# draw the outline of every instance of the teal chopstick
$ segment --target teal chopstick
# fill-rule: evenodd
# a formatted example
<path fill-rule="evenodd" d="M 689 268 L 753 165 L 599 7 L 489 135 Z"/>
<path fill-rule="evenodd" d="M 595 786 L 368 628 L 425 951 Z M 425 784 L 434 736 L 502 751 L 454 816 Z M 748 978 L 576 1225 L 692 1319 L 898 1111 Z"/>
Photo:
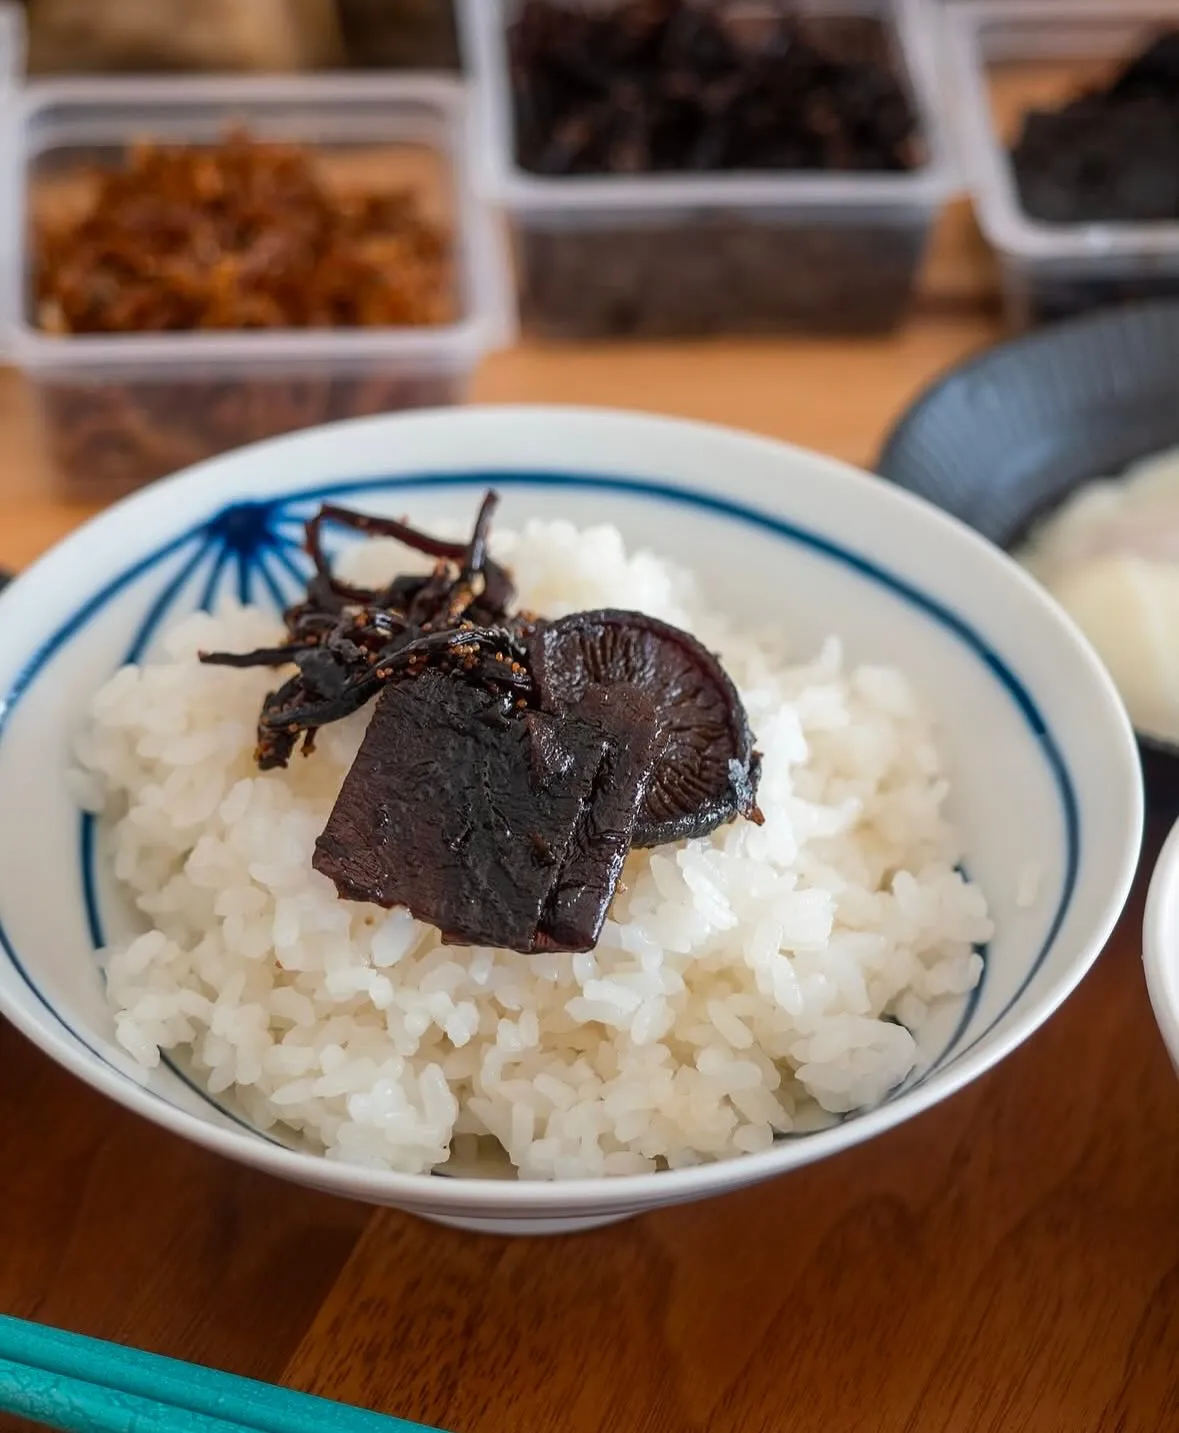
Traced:
<path fill-rule="evenodd" d="M 242 1425 L 179 1408 L 0 1358 L 0 1410 L 69 1433 L 240 1433 Z"/>
<path fill-rule="evenodd" d="M 134 1427 L 135 1433 L 166 1428 L 181 1433 L 365 1433 L 440 1433 L 415 1423 L 219 1371 L 6 1316 L 0 1314 L 0 1409 L 50 1424 L 69 1433 L 121 1433 Z M 56 1411 L 53 1418 L 30 1411 L 19 1399 L 39 1398 L 43 1407 Z M 84 1403 L 88 1420 L 57 1421 Z M 121 1413 L 137 1404 L 136 1421 Z"/>

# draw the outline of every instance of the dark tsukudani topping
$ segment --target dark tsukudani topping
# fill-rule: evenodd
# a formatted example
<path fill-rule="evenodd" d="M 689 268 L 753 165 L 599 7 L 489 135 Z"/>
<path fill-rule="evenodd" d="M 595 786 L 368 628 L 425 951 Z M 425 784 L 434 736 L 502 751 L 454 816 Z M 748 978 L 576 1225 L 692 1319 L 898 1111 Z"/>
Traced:
<path fill-rule="evenodd" d="M 528 674 L 519 663 L 524 625 L 508 620 L 506 610 L 515 595 L 510 576 L 487 555 L 487 534 L 499 496 L 490 490 L 483 499 L 472 535 L 465 544 L 436 539 L 399 520 L 358 513 L 327 504 L 306 524 L 305 545 L 316 569 L 303 600 L 283 614 L 289 637 L 287 645 L 244 654 L 201 653 L 201 661 L 212 665 L 277 667 L 293 662 L 299 671 L 266 697 L 259 721 L 257 759 L 262 770 L 286 766 L 301 735 L 307 753 L 317 727 L 345 718 L 370 702 L 387 682 L 399 676 L 419 674 L 429 666 L 459 667 L 473 680 L 486 680 L 493 695 L 510 699 L 529 690 Z M 349 585 L 334 575 L 323 545 L 323 528 L 330 523 L 374 536 L 391 537 L 437 561 L 430 576 L 396 577 L 382 590 Z"/>
<path fill-rule="evenodd" d="M 545 903 L 582 808 L 588 802 L 601 757 L 601 735 L 588 727 L 574 730 L 547 717 L 538 718 L 560 744 L 559 781 L 533 781 L 529 753 L 535 738 L 529 719 L 495 723 L 493 697 L 475 687 L 431 671 L 412 681 L 388 685 L 377 704 L 368 731 L 317 844 L 312 864 L 333 880 L 342 896 L 388 907 L 403 905 L 417 918 L 436 926 L 450 943 L 495 945 L 525 951 L 535 949 Z"/>
<path fill-rule="evenodd" d="M 538 930 L 538 947 L 559 950 L 591 949 L 598 938 L 619 881 L 628 852 L 637 841 L 637 826 L 666 741 L 659 704 L 650 694 L 630 685 L 590 687 L 569 713 L 575 723 L 603 732 L 602 753 L 588 800 L 575 823 L 565 855 L 554 875 Z"/>
<path fill-rule="evenodd" d="M 413 682 L 390 685 L 381 695 L 363 743 L 315 849 L 313 866 L 334 881 L 343 897 L 400 907 L 439 929 L 445 943 L 494 945 L 522 951 L 591 949 L 597 941 L 630 846 L 631 830 L 660 737 L 652 703 L 638 693 L 596 692 L 585 704 L 560 716 L 535 711 L 510 722 L 494 722 L 495 700 L 479 689 L 433 670 Z"/>
<path fill-rule="evenodd" d="M 545 709 L 559 710 L 578 703 L 592 687 L 633 686 L 655 703 L 665 740 L 636 820 L 633 845 L 646 847 L 703 835 L 739 815 L 761 822 L 755 799 L 758 761 L 741 699 L 717 658 L 688 633 L 640 613 L 607 609 L 575 614 L 537 629 L 528 643 L 537 698 Z"/>
<path fill-rule="evenodd" d="M 233 667 L 294 667 L 294 673 L 264 699 L 256 758 L 261 768 L 285 767 L 300 740 L 308 755 L 318 729 L 377 701 L 372 720 L 317 845 L 313 862 L 344 898 L 402 907 L 439 929 L 447 943 L 496 945 L 522 951 L 590 949 L 597 942 L 629 850 L 704 834 L 739 815 L 760 823 L 756 801 L 759 761 L 739 695 L 716 658 L 689 634 L 639 613 L 609 610 L 580 613 L 552 623 L 508 610 L 514 594 L 510 576 L 488 556 L 488 533 L 498 497 L 489 491 L 466 543 L 438 540 L 402 522 L 327 505 L 307 524 L 306 545 L 315 569 L 304 600 L 286 613 L 287 643 L 246 653 L 203 653 L 203 663 Z M 335 575 L 321 539 L 326 523 L 396 539 L 435 560 L 430 575 L 397 576 L 381 590 L 348 585 Z"/>

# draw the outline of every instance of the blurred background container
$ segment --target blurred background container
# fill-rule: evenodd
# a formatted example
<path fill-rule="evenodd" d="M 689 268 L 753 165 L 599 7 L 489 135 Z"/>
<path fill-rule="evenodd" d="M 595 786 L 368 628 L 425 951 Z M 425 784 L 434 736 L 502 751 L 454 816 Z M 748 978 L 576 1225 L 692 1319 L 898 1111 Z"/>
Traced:
<path fill-rule="evenodd" d="M 1179 0 L 692 0 L 746 34 L 776 11 L 800 15 L 824 62 L 800 67 L 831 130 L 856 141 L 803 163 L 657 164 L 549 171 L 519 149 L 520 80 L 508 61 L 520 0 L 36 0 L 13 13 L 24 20 L 28 44 L 0 4 L 0 68 L 28 72 L 4 148 L 12 197 L 0 217 L 0 255 L 8 255 L 8 357 L 26 374 L 67 491 L 96 498 L 210 452 L 293 426 L 385 407 L 461 400 L 481 356 L 511 333 L 517 305 L 529 338 L 543 341 L 909 334 L 911 314 L 967 315 L 992 325 L 1001 300 L 1008 326 L 1022 327 L 1137 297 L 1179 292 L 1179 223 L 1044 224 L 1024 212 L 1008 152 L 1031 112 L 1060 105 L 1086 86 L 1101 85 L 1164 24 L 1179 25 Z M 202 145 L 231 122 L 258 116 L 268 85 L 285 108 L 284 137 L 378 151 L 390 132 L 361 133 L 373 113 L 366 85 L 387 83 L 393 71 L 465 71 L 469 126 L 450 118 L 440 152 L 452 177 L 465 286 L 461 319 L 437 332 L 269 332 L 84 335 L 38 333 L 30 301 L 30 240 L 24 224 L 65 163 L 119 164 L 133 141 L 162 136 Z M 894 118 L 901 92 L 913 127 L 894 151 L 876 135 L 880 164 L 859 164 L 860 137 L 884 107 Z M 853 68 L 859 131 L 821 91 L 840 65 Z M 123 103 L 119 88 L 154 75 L 163 101 Z M 59 85 L 109 86 L 94 106 Z M 512 241 L 514 275 L 502 266 L 504 234 Z M 186 87 L 189 83 L 213 86 L 198 103 Z M 633 104 L 633 95 L 610 93 L 610 106 Z M 91 122 L 103 135 L 82 154 Z M 624 0 L 587 0 L 607 13 Z M 1179 123 L 1173 168 L 1179 186 Z"/>
<path fill-rule="evenodd" d="M 17 80 L 24 71 L 26 62 L 26 37 L 20 6 L 13 4 L 0 4 L 0 86 L 7 87 Z"/>
<path fill-rule="evenodd" d="M 174 70 L 205 71 L 294 72 L 345 64 L 361 68 L 458 68 L 459 61 L 453 0 L 13 0 L 26 12 L 29 37 L 29 73 L 36 75 Z M 929 0 L 933 8 L 959 5 L 970 0 Z M 1108 8 L 1116 10 L 1121 0 L 1108 0 Z M 1014 0 L 1035 6 L 1041 0 Z"/>
<path fill-rule="evenodd" d="M 1166 27 L 1179 25 L 1179 7 L 1171 0 L 951 0 L 946 14 L 946 52 L 951 91 L 955 97 L 962 162 L 981 228 L 999 261 L 1006 314 L 1011 325 L 1019 328 L 1122 302 L 1179 294 L 1179 209 L 1171 221 L 1049 222 L 1029 214 L 1011 157 L 1029 116 L 1048 116 L 1083 93 L 1104 87 Z M 1098 184 L 1114 189 L 1105 172 L 1118 167 L 1132 184 L 1151 186 L 1152 174 L 1129 175 L 1130 160 L 1155 159 L 1119 144 L 1110 124 L 1103 136 L 1080 117 L 1069 131 L 1067 115 L 1050 141 L 1060 149 L 1072 143 L 1071 163 L 1057 165 L 1064 179 L 1069 168 L 1078 190 Z M 1158 145 L 1159 128 L 1170 133 L 1157 166 L 1179 176 L 1179 73 L 1169 116 L 1153 95 L 1142 99 L 1136 128 L 1139 146 Z"/>
<path fill-rule="evenodd" d="M 351 65 L 358 68 L 454 68 L 458 62 L 451 0 L 25 0 L 28 35 L 28 63 L 30 75 L 163 71 L 289 73 Z"/>
<path fill-rule="evenodd" d="M 461 401 L 480 358 L 512 335 L 509 281 L 496 228 L 469 185 L 465 154 L 465 104 L 460 84 L 448 78 L 409 76 L 362 77 L 126 79 L 63 80 L 27 87 L 15 103 L 16 187 L 2 220 L 5 244 L 14 253 L 1 301 L 12 361 L 31 384 L 66 496 L 102 501 L 207 456 L 247 442 L 332 419 Z M 254 139 L 298 144 L 327 188 L 344 199 L 405 191 L 447 241 L 452 292 L 446 320 L 420 327 L 204 329 L 200 331 L 46 331 L 33 296 L 39 224 L 90 212 L 98 176 L 124 164 L 130 147 L 146 136 L 173 146 L 213 146 L 223 138 L 228 120 L 244 124 Z M 145 237 L 152 225 L 150 209 L 144 213 Z"/>
<path fill-rule="evenodd" d="M 806 17 L 805 41 L 823 55 L 824 63 L 795 68 L 797 82 L 812 89 L 797 111 L 824 104 L 831 127 L 846 122 L 831 94 L 820 94 L 834 62 L 858 66 L 855 103 L 878 94 L 880 107 L 849 120 L 847 137 L 890 122 L 882 112 L 893 84 L 915 115 L 911 162 L 903 172 L 811 163 L 797 168 L 708 164 L 658 169 L 639 158 L 628 172 L 608 165 L 566 172 L 542 172 L 523 155 L 522 117 L 534 107 L 539 74 L 524 57 L 523 16 L 536 21 L 536 9 L 517 0 L 461 0 L 460 16 L 464 58 L 475 85 L 476 171 L 484 196 L 507 213 L 514 236 L 522 322 L 531 331 L 558 338 L 672 337 L 741 332 L 881 333 L 896 327 L 908 309 L 931 227 L 955 185 L 937 80 L 937 36 L 924 0 L 833 0 L 794 7 Z M 736 42 L 757 53 L 759 27 L 775 9 L 761 2 L 715 6 Z M 552 54 L 553 77 L 581 63 L 587 72 L 601 57 Z M 716 83 L 685 58 L 681 83 Z M 588 121 L 593 111 L 565 116 L 565 128 Z M 621 115 L 628 102 L 622 82 L 615 102 Z"/>

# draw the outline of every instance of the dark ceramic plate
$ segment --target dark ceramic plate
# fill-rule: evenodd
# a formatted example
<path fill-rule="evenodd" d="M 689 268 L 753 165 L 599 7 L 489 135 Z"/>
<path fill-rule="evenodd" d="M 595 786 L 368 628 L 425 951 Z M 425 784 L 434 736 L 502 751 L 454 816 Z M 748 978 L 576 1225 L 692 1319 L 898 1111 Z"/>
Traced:
<path fill-rule="evenodd" d="M 995 346 L 949 370 L 913 402 L 887 438 L 875 465 L 881 475 L 952 513 L 1001 546 L 1013 548 L 1036 520 L 1085 482 L 1118 473 L 1138 459 L 1179 444 L 1179 301 L 1138 304 L 1082 316 Z M 1179 747 L 1140 737 L 1146 779 L 1156 799 L 1179 805 Z"/>

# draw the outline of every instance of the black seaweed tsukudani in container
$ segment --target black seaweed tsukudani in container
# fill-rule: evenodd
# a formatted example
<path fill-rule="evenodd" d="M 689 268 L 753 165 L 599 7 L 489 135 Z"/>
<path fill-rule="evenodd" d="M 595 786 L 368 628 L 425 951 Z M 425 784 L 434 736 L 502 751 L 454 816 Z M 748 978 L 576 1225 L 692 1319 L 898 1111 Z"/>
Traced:
<path fill-rule="evenodd" d="M 981 228 L 999 259 L 1007 318 L 1015 328 L 1059 320 L 1088 310 L 1152 298 L 1179 297 L 1179 8 L 1170 0 L 977 0 L 946 8 L 948 72 L 957 109 L 961 151 Z M 1129 76 L 1126 69 L 1150 50 L 1151 76 L 1142 64 Z"/>
<path fill-rule="evenodd" d="M 562 136 L 578 141 L 584 115 L 529 125 L 522 75 L 520 16 L 537 12 L 532 0 L 466 0 L 460 12 L 467 63 L 479 83 L 476 104 L 477 181 L 485 198 L 506 210 L 513 232 L 522 321 L 533 332 L 560 338 L 663 337 L 757 332 L 874 333 L 889 331 L 905 317 L 932 222 L 954 186 L 939 114 L 933 34 L 923 0 L 855 0 L 813 5 L 733 4 L 695 7 L 724 13 L 731 34 L 750 47 L 783 16 L 801 16 L 798 51 L 857 67 L 854 76 L 834 79 L 838 65 L 809 62 L 800 72 L 817 104 L 840 106 L 836 83 L 852 84 L 850 100 L 865 116 L 835 170 L 813 143 L 817 132 L 787 136 L 786 144 L 748 156 L 739 142 L 729 163 L 723 130 L 701 135 L 696 153 L 659 152 L 653 126 L 632 125 L 634 92 L 616 84 L 599 135 L 560 173 Z M 621 0 L 591 9 L 621 16 L 678 8 L 662 0 Z M 683 83 L 698 96 L 704 56 L 696 49 Z M 742 82 L 722 74 L 713 90 L 722 108 Z M 599 82 L 613 72 L 600 55 L 589 56 Z M 650 116 L 650 89 L 636 103 Z"/>

